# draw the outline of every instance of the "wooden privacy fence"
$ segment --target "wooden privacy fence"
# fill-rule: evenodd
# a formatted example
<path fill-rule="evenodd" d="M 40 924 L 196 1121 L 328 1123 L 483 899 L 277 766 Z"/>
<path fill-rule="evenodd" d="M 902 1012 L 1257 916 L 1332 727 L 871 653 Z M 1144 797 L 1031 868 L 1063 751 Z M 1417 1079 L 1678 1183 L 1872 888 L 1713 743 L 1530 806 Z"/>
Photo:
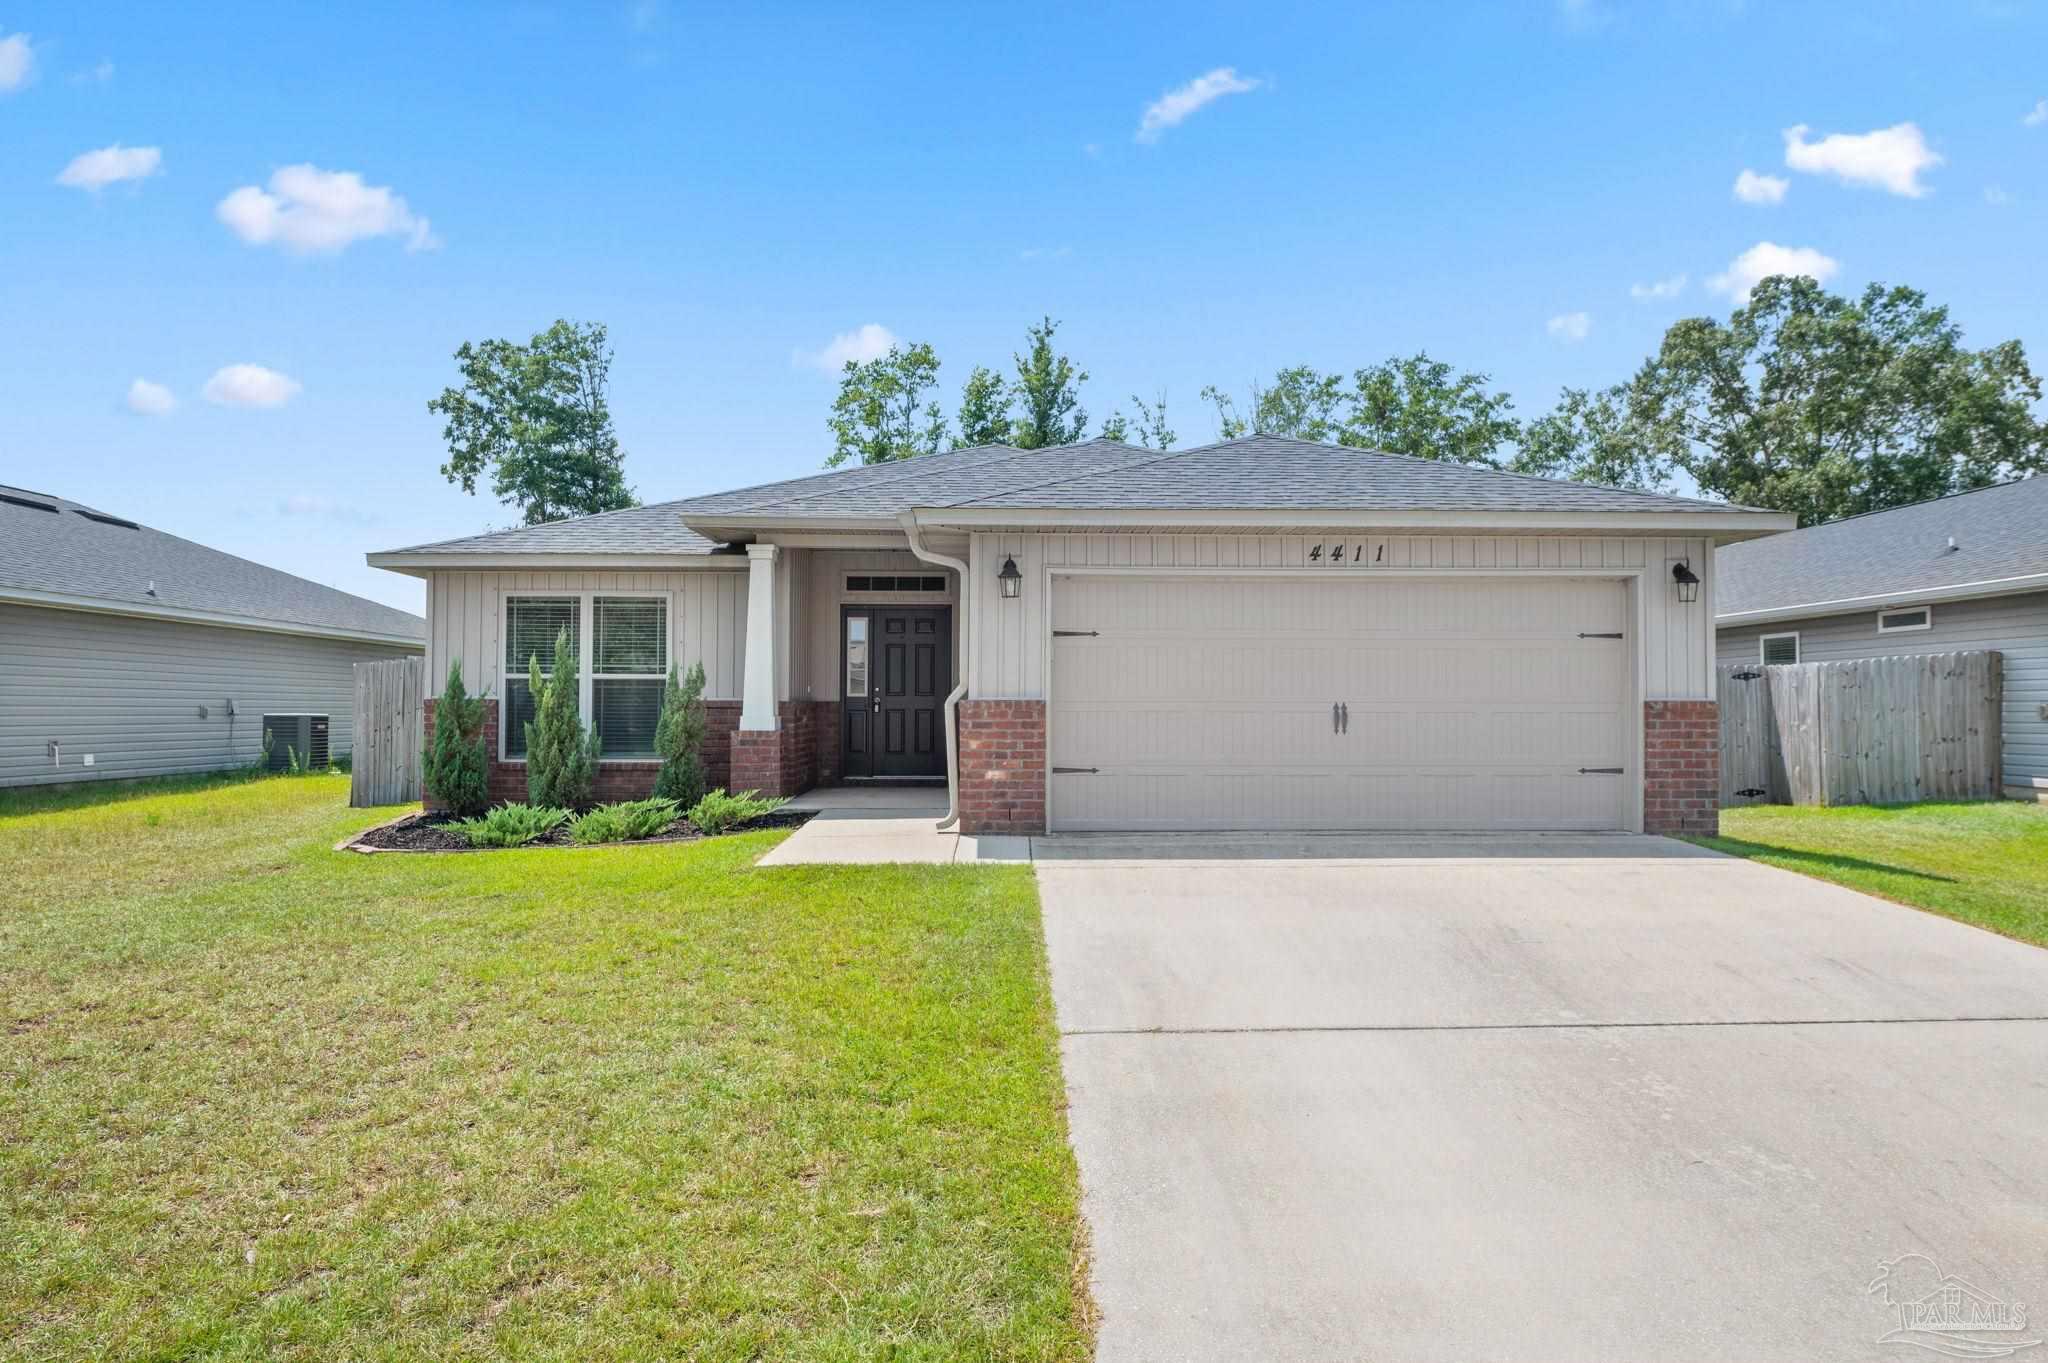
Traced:
<path fill-rule="evenodd" d="M 415 656 L 375 662 L 357 663 L 354 667 L 354 741 L 350 805 L 360 807 L 417 802 L 421 797 L 421 759 L 424 683 L 424 658 Z"/>
<path fill-rule="evenodd" d="M 1997 651 L 1970 651 L 1777 666 L 1723 665 L 1718 669 L 1722 808 L 1758 803 L 1830 806 L 1998 798 L 2001 786 L 2002 657 Z"/>

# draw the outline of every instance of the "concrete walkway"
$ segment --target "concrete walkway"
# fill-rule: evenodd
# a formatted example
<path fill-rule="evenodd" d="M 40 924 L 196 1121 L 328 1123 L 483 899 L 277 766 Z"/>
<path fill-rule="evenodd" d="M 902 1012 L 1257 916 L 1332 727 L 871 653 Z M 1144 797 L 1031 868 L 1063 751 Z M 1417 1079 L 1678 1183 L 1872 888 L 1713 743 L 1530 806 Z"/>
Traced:
<path fill-rule="evenodd" d="M 1934 1289 L 1919 1282 L 1869 1293 L 1885 1262 L 1913 1253 L 2007 1303 L 2048 1297 L 2048 952 L 1813 880 L 1656 838 L 1267 840 L 1284 855 L 1254 858 L 1242 840 L 1046 839 L 1035 852 L 1101 1322 L 1099 1363 L 1151 1360 L 1860 1359 L 1926 1352 L 1877 1342 L 1896 1322 L 1891 1302 Z M 2009 1345 L 2041 1339 L 2039 1328 L 1980 1337 Z"/>
<path fill-rule="evenodd" d="M 822 788 L 792 799 L 787 809 L 816 811 L 816 816 L 760 860 L 762 865 L 917 863 L 929 864 L 1022 862 L 1030 860 L 1030 839 L 965 836 L 935 828 L 947 809 L 947 792 L 943 786 L 875 785 Z"/>

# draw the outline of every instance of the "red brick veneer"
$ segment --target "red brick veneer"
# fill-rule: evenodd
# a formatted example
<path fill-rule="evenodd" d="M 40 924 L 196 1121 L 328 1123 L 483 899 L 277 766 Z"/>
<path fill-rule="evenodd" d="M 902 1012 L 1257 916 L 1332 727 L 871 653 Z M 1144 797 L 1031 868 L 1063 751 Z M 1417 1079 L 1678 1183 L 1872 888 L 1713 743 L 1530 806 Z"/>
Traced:
<path fill-rule="evenodd" d="M 814 702 L 781 702 L 778 707 L 781 728 L 770 731 L 733 730 L 730 740 L 729 788 L 734 791 L 753 790 L 768 796 L 788 796 L 800 793 L 816 783 L 819 758 L 816 719 L 820 707 Z"/>
<path fill-rule="evenodd" d="M 1644 709 L 1644 829 L 1645 833 L 1712 835 L 1718 833 L 1719 757 L 1718 703 L 1711 701 L 1646 701 Z"/>
<path fill-rule="evenodd" d="M 836 700 L 811 702 L 815 760 L 815 785 L 835 785 L 840 782 L 843 770 L 841 737 L 843 724 L 842 701 Z"/>
<path fill-rule="evenodd" d="M 1046 721 L 1043 700 L 964 700 L 958 705 L 960 830 L 969 834 L 1028 834 L 1045 832 Z"/>
<path fill-rule="evenodd" d="M 528 798 L 525 762 L 499 760 L 499 711 L 496 699 L 483 700 L 489 791 L 492 803 L 524 803 Z M 731 735 L 737 726 L 742 704 L 737 701 L 706 701 L 706 735 L 700 750 L 710 787 L 726 786 L 730 771 Z M 601 760 L 594 786 L 596 800 L 600 803 L 643 798 L 651 794 L 661 765 L 657 760 Z M 431 745 L 436 701 L 430 698 L 424 703 L 422 753 Z M 424 803 L 430 811 L 441 807 L 429 796 Z"/>

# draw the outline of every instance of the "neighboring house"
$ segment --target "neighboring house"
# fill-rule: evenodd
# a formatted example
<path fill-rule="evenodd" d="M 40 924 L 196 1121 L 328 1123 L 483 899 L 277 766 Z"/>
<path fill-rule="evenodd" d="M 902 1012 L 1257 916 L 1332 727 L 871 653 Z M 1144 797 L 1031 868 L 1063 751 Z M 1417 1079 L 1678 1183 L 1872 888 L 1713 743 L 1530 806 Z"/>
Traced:
<path fill-rule="evenodd" d="M 660 676 L 670 664 L 704 664 L 712 725 L 705 755 L 716 783 L 785 794 L 822 782 L 953 777 L 960 827 L 970 832 L 1154 829 L 1700 829 L 1714 826 L 1717 779 L 1712 631 L 1715 545 L 1791 527 L 1792 517 L 1713 503 L 1560 482 L 1262 435 L 1167 453 L 1104 440 L 1034 451 L 986 446 L 369 556 L 370 563 L 427 579 L 430 687 L 459 659 L 471 686 L 489 690 L 494 793 L 522 799 L 526 666 L 564 626 L 578 641 L 583 708 L 605 743 L 599 789 L 609 796 L 648 789 Z"/>
<path fill-rule="evenodd" d="M 2048 478 L 2033 478 L 1817 526 L 1730 549 L 1721 556 L 1721 586 L 1716 608 L 1721 663 L 1778 664 L 1986 649 L 2002 652 L 2004 786 L 2013 797 L 2048 799 Z"/>
<path fill-rule="evenodd" d="M 418 617 L 199 545 L 50 494 L 0 486 L 0 786 L 123 778 L 215 770 L 252 763 L 261 756 L 264 715 L 325 715 L 329 755 L 339 757 L 352 749 L 353 664 L 422 652 L 426 625 Z"/>

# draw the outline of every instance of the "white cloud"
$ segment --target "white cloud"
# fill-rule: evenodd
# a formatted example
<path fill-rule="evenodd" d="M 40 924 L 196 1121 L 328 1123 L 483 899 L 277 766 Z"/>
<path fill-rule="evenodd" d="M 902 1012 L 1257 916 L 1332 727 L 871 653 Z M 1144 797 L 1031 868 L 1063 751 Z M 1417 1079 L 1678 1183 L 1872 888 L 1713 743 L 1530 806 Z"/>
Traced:
<path fill-rule="evenodd" d="M 1765 240 L 1748 249 L 1732 261 L 1726 271 L 1709 279 L 1707 287 L 1725 294 L 1738 304 L 1746 303 L 1753 288 L 1764 278 L 1775 275 L 1805 275 L 1825 284 L 1839 269 L 1839 262 L 1812 248 L 1804 247 L 1786 247 Z"/>
<path fill-rule="evenodd" d="M 414 215 L 405 200 L 388 187 L 367 186 L 356 172 L 326 172 L 308 163 L 283 167 L 272 175 L 267 190 L 251 185 L 236 189 L 216 205 L 216 216 L 245 242 L 254 245 L 277 245 L 296 254 L 336 253 L 358 240 L 376 237 L 403 237 L 407 250 L 433 249 L 440 245 L 426 218 Z"/>
<path fill-rule="evenodd" d="M 123 181 L 144 179 L 161 173 L 161 151 L 155 147 L 124 147 L 118 144 L 82 154 L 74 158 L 57 177 L 57 184 L 96 192 L 107 185 Z"/>
<path fill-rule="evenodd" d="M 1553 337 L 1571 343 L 1576 343 L 1585 340 L 1590 333 L 1592 321 L 1588 313 L 1580 311 L 1553 316 L 1546 324 L 1547 331 Z"/>
<path fill-rule="evenodd" d="M 2024 126 L 2037 127 L 2048 123 L 2048 99 L 2038 100 L 2035 105 L 2021 120 Z"/>
<path fill-rule="evenodd" d="M 143 415 L 158 416 L 167 414 L 177 407 L 177 401 L 170 389 L 163 385 L 137 377 L 131 384 L 126 397 L 126 405 L 132 411 Z"/>
<path fill-rule="evenodd" d="M 823 347 L 814 351 L 792 350 L 792 364 L 799 367 L 812 367 L 837 375 L 848 362 L 865 363 L 883 356 L 900 343 L 898 337 L 887 328 L 875 323 L 868 323 L 852 331 L 837 334 Z"/>
<path fill-rule="evenodd" d="M 1024 261 L 1053 260 L 1063 260 L 1072 256 L 1072 246 L 1062 245 L 1057 247 L 1038 247 L 1026 248 L 1020 251 L 1019 258 Z"/>
<path fill-rule="evenodd" d="M 1789 179 L 1761 174 L 1746 168 L 1741 171 L 1733 185 L 1733 195 L 1739 201 L 1752 204 L 1776 204 L 1782 202 L 1789 188 Z"/>
<path fill-rule="evenodd" d="M 80 85 L 91 84 L 105 84 L 111 81 L 115 73 L 115 65 L 111 60 L 103 59 L 94 66 L 74 73 L 71 78 L 72 83 Z"/>
<path fill-rule="evenodd" d="M 1681 273 L 1646 284 L 1637 283 L 1630 286 L 1630 296 L 1637 301 L 1661 301 L 1674 298 L 1682 292 L 1688 281 L 1687 273 Z"/>
<path fill-rule="evenodd" d="M 1594 0 L 1559 0 L 1558 7 L 1559 17 L 1566 27 L 1583 32 L 1596 30 L 1606 26 L 1614 16 L 1605 7 Z"/>
<path fill-rule="evenodd" d="M 22 88 L 33 79 L 35 68 L 35 56 L 27 33 L 17 33 L 0 38 L 0 93 L 10 92 Z"/>
<path fill-rule="evenodd" d="M 226 406 L 273 408 L 282 406 L 301 390 L 301 384 L 286 375 L 259 365 L 243 363 L 226 366 L 215 373 L 202 389 L 202 394 L 209 402 Z"/>
<path fill-rule="evenodd" d="M 2003 187 L 1996 185 L 1989 185 L 1984 188 L 1983 195 L 1986 203 L 1993 206 L 2005 206 L 2010 204 L 2012 196 Z"/>
<path fill-rule="evenodd" d="M 1907 122 L 1862 134 L 1831 134 L 1816 141 L 1807 141 L 1808 127 L 1802 124 L 1785 130 L 1786 166 L 1807 173 L 1831 175 L 1845 183 L 1880 188 L 1897 195 L 1918 198 L 1931 191 L 1918 180 L 1921 173 L 1943 164 L 1945 160 L 1930 148 L 1917 124 Z"/>
<path fill-rule="evenodd" d="M 1251 92 L 1259 88 L 1261 81 L 1240 77 L 1232 66 L 1212 70 L 1164 94 L 1144 110 L 1135 140 L 1146 143 L 1154 142 L 1166 130 L 1177 126 L 1205 106 L 1227 95 Z"/>

